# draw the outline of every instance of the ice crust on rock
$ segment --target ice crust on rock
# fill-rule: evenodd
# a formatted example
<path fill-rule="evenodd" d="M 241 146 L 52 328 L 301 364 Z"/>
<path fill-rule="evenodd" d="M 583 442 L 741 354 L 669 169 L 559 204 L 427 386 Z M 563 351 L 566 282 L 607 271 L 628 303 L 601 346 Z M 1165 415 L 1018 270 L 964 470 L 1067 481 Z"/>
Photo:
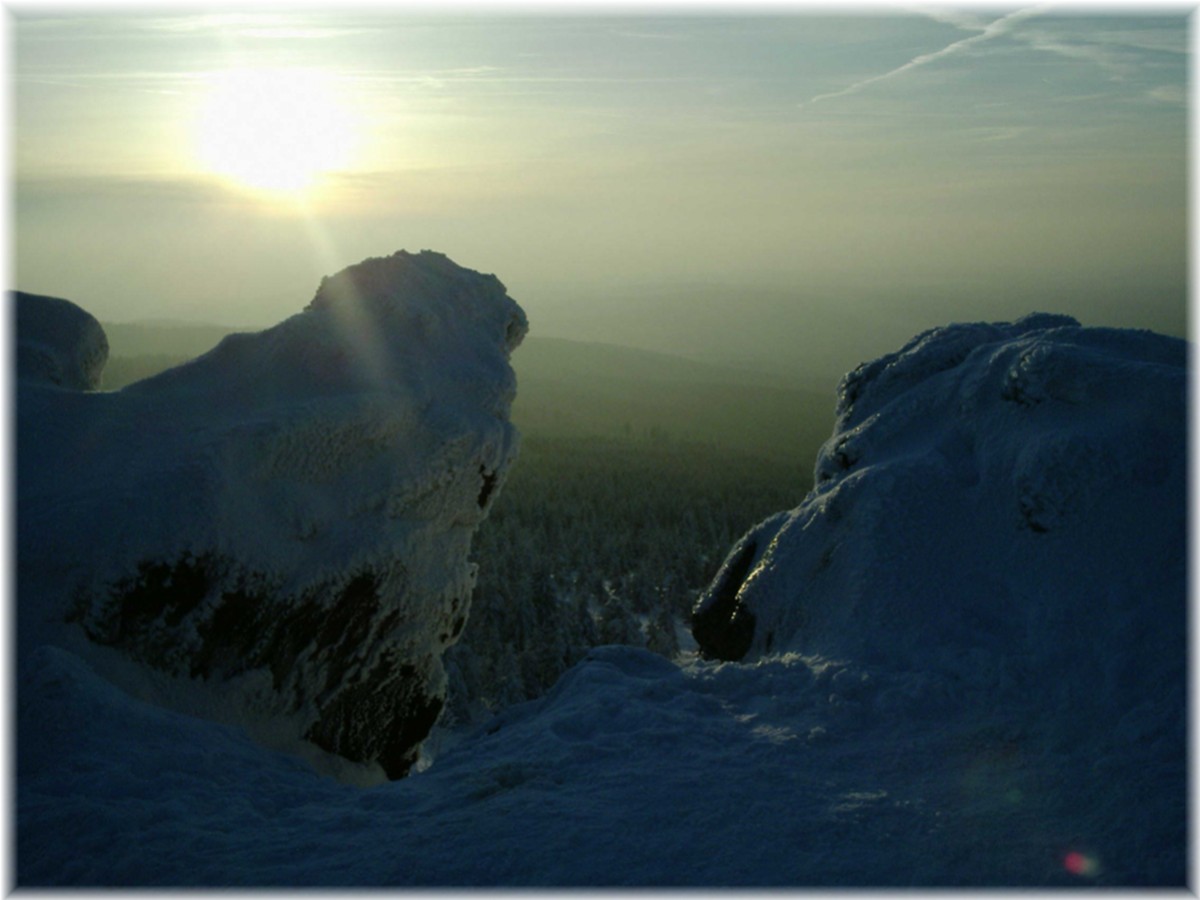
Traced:
<path fill-rule="evenodd" d="M 232 335 L 192 362 L 112 393 L 67 392 L 22 367 L 18 388 L 18 566 L 22 651 L 45 642 L 74 647 L 138 694 L 166 703 L 202 684 L 213 715 L 298 740 L 395 778 L 406 773 L 443 703 L 446 685 L 440 655 L 463 631 L 476 571 L 468 556 L 473 530 L 483 521 L 517 453 L 518 435 L 507 418 L 517 385 L 508 358 L 528 330 L 525 316 L 497 278 L 460 267 L 439 253 L 401 253 L 370 259 L 324 279 L 308 308 L 264 332 Z M 39 302 L 20 318 L 19 329 L 61 314 Z M 31 337 L 53 341 L 40 326 Z"/>
<path fill-rule="evenodd" d="M 1144 688 L 1182 674 L 1186 592 L 1186 343 L 1148 332 L 1083 327 L 1070 318 L 1040 314 L 1009 324 L 952 325 L 921 334 L 898 351 L 856 368 L 840 383 L 836 427 L 815 461 L 815 487 L 798 507 L 762 522 L 740 540 L 693 611 L 694 634 L 707 655 L 727 659 L 751 659 L 786 650 L 900 666 L 919 662 L 963 678 L 1030 685 L 1049 675 L 1074 643 L 1095 648 L 1099 675 L 1133 692 L 1131 678 Z M 1159 650 L 1149 654 L 1116 638 L 1135 634 Z"/>

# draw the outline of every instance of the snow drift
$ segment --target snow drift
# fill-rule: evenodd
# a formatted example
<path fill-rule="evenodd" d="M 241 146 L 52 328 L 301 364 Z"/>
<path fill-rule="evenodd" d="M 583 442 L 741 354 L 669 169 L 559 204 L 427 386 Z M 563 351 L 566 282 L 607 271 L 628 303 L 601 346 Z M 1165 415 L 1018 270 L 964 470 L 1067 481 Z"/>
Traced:
<path fill-rule="evenodd" d="M 44 642 L 77 648 L 128 688 L 170 706 L 187 693 L 187 709 L 207 708 L 218 718 L 246 722 L 278 743 L 301 738 L 328 752 L 396 778 L 406 774 L 445 700 L 445 679 L 440 657 L 464 629 L 475 572 L 468 555 L 472 532 L 482 522 L 515 456 L 518 436 L 507 419 L 516 384 L 507 357 L 526 332 L 526 318 L 495 277 L 463 269 L 438 253 L 399 254 L 368 260 L 324 280 L 306 310 L 261 333 L 232 335 L 194 361 L 111 394 L 81 391 L 97 383 L 103 334 L 90 316 L 66 301 L 20 296 L 18 341 L 54 351 L 21 355 L 18 402 L 18 593 L 22 652 Z M 146 678 L 145 666 L 172 678 Z"/>

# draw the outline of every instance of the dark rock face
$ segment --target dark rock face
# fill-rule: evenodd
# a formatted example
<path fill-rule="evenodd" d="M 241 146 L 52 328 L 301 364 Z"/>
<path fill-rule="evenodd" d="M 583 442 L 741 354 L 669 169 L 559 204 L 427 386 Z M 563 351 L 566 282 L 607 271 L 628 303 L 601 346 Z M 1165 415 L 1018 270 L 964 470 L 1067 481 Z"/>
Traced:
<path fill-rule="evenodd" d="M 210 713 L 236 721 L 259 720 L 349 761 L 378 767 L 389 779 L 406 775 L 444 704 L 446 681 L 440 655 L 463 630 L 476 571 L 468 558 L 472 532 L 485 517 L 516 455 L 517 435 L 507 419 L 516 384 L 507 357 L 526 332 L 525 317 L 497 279 L 461 268 L 437 253 L 399 254 L 358 265 L 325 280 L 306 311 L 262 333 L 234 335 L 197 360 L 112 394 L 66 392 L 39 367 L 19 382 L 18 554 L 23 643 L 77 633 L 146 667 L 213 691 Z M 34 298 L 23 321 L 50 322 Z"/>
<path fill-rule="evenodd" d="M 692 613 L 692 631 L 704 657 L 728 661 L 739 661 L 751 647 L 755 629 L 755 616 L 738 602 L 738 593 L 758 556 L 758 547 L 753 535 L 747 535 L 731 553 L 713 583 L 698 601 Z"/>

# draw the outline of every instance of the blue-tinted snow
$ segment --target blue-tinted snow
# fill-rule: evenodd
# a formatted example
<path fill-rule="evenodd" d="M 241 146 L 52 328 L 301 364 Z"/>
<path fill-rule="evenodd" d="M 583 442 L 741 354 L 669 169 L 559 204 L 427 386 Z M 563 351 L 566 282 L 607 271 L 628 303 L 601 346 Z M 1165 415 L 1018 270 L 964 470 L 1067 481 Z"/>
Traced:
<path fill-rule="evenodd" d="M 992 885 L 1182 882 L 1181 823 L 1163 820 L 1128 800 L 1172 791 L 1182 808 L 1182 767 L 1148 771 L 1127 753 L 1105 754 L 1053 740 L 1053 728 L 1028 716 L 1038 707 L 990 709 L 986 697 L 958 696 L 946 685 L 933 701 L 919 682 L 893 684 L 852 667 L 796 657 L 774 658 L 752 666 L 696 663 L 679 667 L 638 649 L 603 647 L 569 673 L 547 698 L 509 711 L 408 780 L 361 790 L 314 775 L 298 759 L 265 751 L 235 730 L 140 703 L 115 690 L 65 651 L 45 649 L 24 662 L 19 694 L 18 875 L 22 884 L 423 886 L 546 885 Z M 1099 861 L 1098 874 L 1084 879 L 1065 870 L 1072 851 Z M 1178 740 L 1179 734 L 1129 734 L 1134 743 Z"/>
<path fill-rule="evenodd" d="M 44 647 L 21 655 L 18 682 L 17 876 L 20 884 L 366 886 L 1183 886 L 1186 879 L 1186 634 L 1183 407 L 1185 346 L 1144 332 L 1080 332 L 1071 322 L 1045 316 L 1001 334 L 986 329 L 926 334 L 872 371 L 887 374 L 846 401 L 823 462 L 841 447 L 856 458 L 791 514 L 774 517 L 764 529 L 825 532 L 832 493 L 845 492 L 842 522 L 861 520 L 873 530 L 843 529 L 827 564 L 856 605 L 822 611 L 811 643 L 778 584 L 805 585 L 790 568 L 809 552 L 780 541 L 762 555 L 770 566 L 750 575 L 761 617 L 793 626 L 771 653 L 757 645 L 743 663 L 668 660 L 631 648 L 598 648 L 538 701 L 512 708 L 444 750 L 427 770 L 395 783 L 360 789 L 317 775 L 298 759 L 265 750 L 236 729 L 144 704 L 113 686 L 67 649 Z M 944 592 L 891 609 L 885 592 L 907 592 L 930 577 L 930 557 L 904 553 L 925 543 L 960 554 L 940 569 Z M 1034 450 L 1062 463 L 1059 470 L 1002 465 L 1024 413 L 1039 417 Z M 1008 405 L 974 409 L 963 401 L 991 382 L 1012 387 Z M 1027 517 L 1017 488 L 1040 476 L 1033 493 L 1053 503 Z M 994 603 L 969 617 L 957 602 L 975 590 Z M 983 528 L 974 519 L 999 497 L 1013 501 Z"/>

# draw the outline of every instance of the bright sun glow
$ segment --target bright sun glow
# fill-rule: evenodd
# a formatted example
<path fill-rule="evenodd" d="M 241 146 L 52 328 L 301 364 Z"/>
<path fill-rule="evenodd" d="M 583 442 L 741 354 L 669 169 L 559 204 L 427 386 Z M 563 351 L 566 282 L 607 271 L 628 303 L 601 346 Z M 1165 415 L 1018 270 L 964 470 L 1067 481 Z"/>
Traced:
<path fill-rule="evenodd" d="M 243 187 L 297 196 L 314 186 L 322 175 L 346 168 L 353 155 L 357 126 L 348 104 L 339 96 L 334 79 L 316 70 L 251 68 L 231 70 L 213 76 L 198 119 L 197 152 L 203 167 Z"/>

